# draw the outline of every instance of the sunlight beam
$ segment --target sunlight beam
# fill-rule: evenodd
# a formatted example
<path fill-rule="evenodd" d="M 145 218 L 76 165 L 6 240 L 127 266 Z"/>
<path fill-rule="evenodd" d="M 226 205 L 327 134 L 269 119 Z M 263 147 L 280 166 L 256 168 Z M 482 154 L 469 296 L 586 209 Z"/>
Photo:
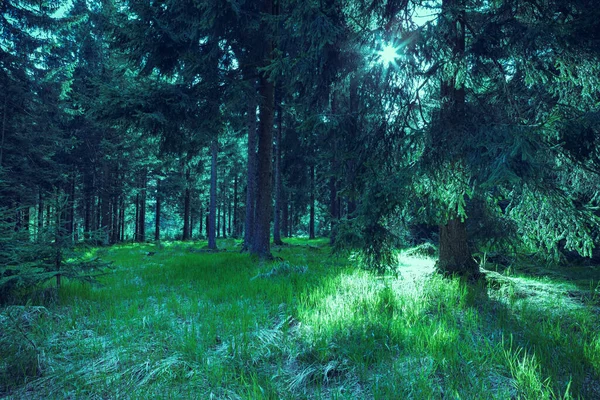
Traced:
<path fill-rule="evenodd" d="M 395 63 L 396 59 L 400 57 L 399 56 L 398 52 L 399 48 L 389 44 L 384 44 L 381 51 L 379 51 L 380 60 L 385 66 L 389 66 L 390 64 Z"/>

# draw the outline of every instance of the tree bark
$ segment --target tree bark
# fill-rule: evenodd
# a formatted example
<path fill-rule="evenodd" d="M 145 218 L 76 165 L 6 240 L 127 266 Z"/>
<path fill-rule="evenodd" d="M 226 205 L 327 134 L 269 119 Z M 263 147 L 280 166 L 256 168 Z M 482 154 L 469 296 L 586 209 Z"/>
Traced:
<path fill-rule="evenodd" d="M 273 234 L 273 242 L 277 245 L 282 245 L 283 243 L 281 239 L 281 214 L 282 192 L 281 161 L 282 124 L 283 119 L 282 115 L 281 98 L 277 103 L 277 128 L 275 138 L 275 184 L 275 204 L 274 211 Z"/>
<path fill-rule="evenodd" d="M 40 187 L 39 191 L 38 204 L 38 212 L 37 219 L 38 217 L 37 226 L 37 240 L 40 241 L 42 240 L 44 223 L 43 225 L 44 217 L 44 205 L 42 189 Z"/>
<path fill-rule="evenodd" d="M 358 108 L 359 104 L 358 93 L 358 80 L 356 74 L 352 74 L 350 78 L 349 93 L 350 115 L 350 119 L 349 136 L 346 140 L 350 147 L 349 152 L 351 154 L 355 154 L 355 150 L 357 138 L 358 126 Z M 348 194 L 346 199 L 347 203 L 347 218 L 353 218 L 357 207 L 356 200 L 356 189 L 355 185 L 356 167 L 356 162 L 354 157 L 350 157 L 346 163 L 346 183 Z"/>
<path fill-rule="evenodd" d="M 69 199 L 67 207 L 68 207 L 67 224 L 67 235 L 72 242 L 73 238 L 74 231 L 75 211 L 75 205 L 76 175 L 75 170 L 73 170 L 70 177 L 69 194 Z"/>
<path fill-rule="evenodd" d="M 7 113 L 8 99 L 8 95 L 6 92 L 4 96 L 3 115 L 2 128 L 1 132 L 0 145 L 0 169 L 3 165 L 3 160 L 4 150 L 5 140 Z"/>
<path fill-rule="evenodd" d="M 228 228 L 227 232 L 229 237 L 231 237 L 233 232 L 232 231 L 232 208 L 233 208 L 232 204 L 231 199 L 228 198 L 227 202 L 228 220 Z"/>
<path fill-rule="evenodd" d="M 315 169 L 314 164 L 310 166 L 310 205 L 309 226 L 309 239 L 315 239 Z"/>
<path fill-rule="evenodd" d="M 204 209 L 201 203 L 200 207 L 199 226 L 199 238 L 202 239 L 204 235 L 203 233 L 204 217 Z"/>
<path fill-rule="evenodd" d="M 221 197 L 222 219 L 222 237 L 225 238 L 227 237 L 227 213 L 228 207 L 227 190 L 224 180 L 223 183 L 221 187 Z"/>
<path fill-rule="evenodd" d="M 259 89 L 260 101 L 257 164 L 256 214 L 255 218 L 253 243 L 251 253 L 261 258 L 272 258 L 270 251 L 270 221 L 272 217 L 272 172 L 274 101 L 274 83 L 270 81 L 265 74 L 261 74 L 259 79 L 260 85 Z M 268 65 L 272 59 L 273 43 L 269 37 L 269 26 L 264 20 L 261 24 L 261 30 L 264 34 L 264 41 L 261 54 L 264 66 Z M 263 0 L 261 10 L 264 15 L 269 16 L 274 15 L 273 0 Z"/>
<path fill-rule="evenodd" d="M 87 241 L 91 238 L 92 230 L 92 218 L 93 184 L 93 179 L 89 171 L 84 171 L 83 181 L 84 192 L 83 197 L 84 195 L 84 240 Z"/>
<path fill-rule="evenodd" d="M 272 165 L 273 143 L 273 115 L 274 93 L 274 84 L 268 80 L 266 76 L 261 76 L 260 81 L 260 86 L 261 104 L 259 114 L 259 126 L 257 168 L 257 173 L 256 214 L 255 223 L 254 238 L 251 253 L 263 258 L 271 258 L 270 247 L 270 222 L 272 215 Z M 263 3 L 272 5 L 272 1 L 268 0 Z M 266 46 L 271 50 L 271 45 Z"/>
<path fill-rule="evenodd" d="M 217 249 L 216 240 L 216 223 L 217 217 L 216 213 L 217 209 L 217 162 L 218 144 L 217 139 L 214 139 L 211 144 L 211 170 L 210 193 L 209 219 L 208 224 L 208 249 L 215 250 Z"/>
<path fill-rule="evenodd" d="M 184 204 L 184 221 L 182 239 L 184 242 L 190 239 L 191 228 L 190 225 L 190 217 L 191 195 L 189 186 L 190 182 L 190 171 L 188 167 L 185 174 L 185 181 Z"/>
<path fill-rule="evenodd" d="M 250 250 L 253 241 L 255 213 L 256 195 L 256 155 L 257 140 L 256 117 L 256 104 L 252 95 L 249 99 L 248 120 L 247 167 L 246 211 L 245 215 L 244 234 L 244 239 L 243 250 Z"/>
<path fill-rule="evenodd" d="M 161 180 L 157 178 L 156 197 L 155 221 L 155 229 L 154 240 L 158 243 L 160 240 L 160 234 L 161 212 L 161 203 L 162 199 L 161 186 Z"/>
<path fill-rule="evenodd" d="M 236 173 L 234 177 L 233 211 L 233 235 L 234 239 L 239 237 L 239 233 L 238 208 L 238 174 Z"/>
<path fill-rule="evenodd" d="M 135 221 L 134 240 L 135 242 L 139 242 L 140 232 L 139 228 L 140 216 L 139 218 L 140 212 L 140 199 L 139 201 L 140 196 L 137 192 L 135 199 Z"/>
<path fill-rule="evenodd" d="M 465 17 L 463 0 L 442 0 L 442 7 L 443 21 L 447 26 L 447 41 L 450 45 L 454 58 L 454 62 L 457 66 L 454 76 L 441 82 L 441 118 L 447 128 L 445 134 L 455 137 L 464 133 L 465 109 L 465 91 L 464 86 L 457 84 L 456 78 L 460 61 L 464 58 L 465 46 Z M 450 217 L 447 223 L 440 225 L 440 236 L 439 257 L 436 267 L 439 272 L 448 275 L 454 274 L 473 279 L 481 277 L 479 267 L 472 257 L 469 247 L 466 226 L 458 215 L 457 210 L 450 210 Z M 460 156 L 456 156 L 451 165 L 460 164 Z"/>
<path fill-rule="evenodd" d="M 139 239 L 140 242 L 146 242 L 146 195 L 148 175 L 148 172 L 145 167 L 142 171 L 142 176 L 141 187 L 139 213 L 140 211 L 139 218 L 140 216 L 139 228 L 140 232 Z"/>
<path fill-rule="evenodd" d="M 288 220 L 288 194 L 286 193 L 282 193 L 282 198 L 283 200 L 281 206 L 281 220 L 282 224 L 281 229 L 283 232 L 284 237 L 289 237 Z"/>
<path fill-rule="evenodd" d="M 111 175 L 109 165 L 107 161 L 103 162 L 102 177 L 101 202 L 100 211 L 100 226 L 102 237 L 100 238 L 102 245 L 108 245 L 110 241 L 110 208 L 111 180 Z"/>
<path fill-rule="evenodd" d="M 25 206 L 23 209 L 23 227 L 24 231 L 29 232 L 30 224 L 30 208 L 29 206 Z"/>
<path fill-rule="evenodd" d="M 125 240 L 125 201 L 124 196 L 121 197 L 120 216 L 120 242 L 124 242 Z"/>
<path fill-rule="evenodd" d="M 470 253 L 466 228 L 466 224 L 460 218 L 450 219 L 446 225 L 440 225 L 440 236 L 439 259 L 436 265 L 438 271 L 446 275 L 451 275 L 455 274 L 475 278 L 480 277 L 480 272 L 479 267 Z"/>
<path fill-rule="evenodd" d="M 338 172 L 338 161 L 337 154 L 338 148 L 336 130 L 332 130 L 331 134 L 332 136 L 332 145 L 333 149 L 329 182 L 330 202 L 329 206 L 330 216 L 330 233 L 329 240 L 332 247 L 335 243 L 335 237 L 337 224 L 339 220 L 338 195 L 337 192 L 337 180 L 336 176 Z M 331 111 L 333 118 L 337 118 L 337 106 L 335 89 L 331 94 Z"/>
<path fill-rule="evenodd" d="M 289 216 L 289 237 L 293 237 L 294 229 L 294 202 L 292 201 L 290 201 Z"/>

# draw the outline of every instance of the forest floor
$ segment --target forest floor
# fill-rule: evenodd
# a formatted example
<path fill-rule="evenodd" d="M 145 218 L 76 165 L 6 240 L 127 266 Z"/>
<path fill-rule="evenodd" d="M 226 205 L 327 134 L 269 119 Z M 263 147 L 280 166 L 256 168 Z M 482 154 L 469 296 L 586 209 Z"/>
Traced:
<path fill-rule="evenodd" d="M 94 250 L 95 255 L 114 261 L 115 268 L 102 278 L 101 287 L 66 281 L 52 302 L 0 308 L 0 397 L 20 399 L 143 399 L 154 398 L 241 399 L 295 399 L 312 398 L 361 399 L 499 399 L 600 398 L 600 270 L 590 267 L 555 268 L 514 267 L 498 272 L 488 272 L 488 283 L 472 286 L 433 274 L 434 259 L 422 256 L 399 254 L 399 276 L 379 277 L 355 267 L 352 257 L 331 257 L 327 241 L 294 239 L 272 251 L 281 260 L 265 264 L 239 252 L 239 241 L 220 240 L 221 253 L 202 253 L 203 242 L 126 245 Z"/>

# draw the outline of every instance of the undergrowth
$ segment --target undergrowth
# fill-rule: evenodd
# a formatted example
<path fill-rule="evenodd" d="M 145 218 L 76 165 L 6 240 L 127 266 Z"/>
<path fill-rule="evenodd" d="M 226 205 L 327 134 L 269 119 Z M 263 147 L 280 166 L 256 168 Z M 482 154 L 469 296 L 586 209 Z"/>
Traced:
<path fill-rule="evenodd" d="M 399 274 L 379 277 L 353 266 L 350 261 L 331 256 L 325 240 L 294 240 L 272 251 L 282 261 L 267 264 L 240 253 L 237 241 L 220 242 L 223 251 L 216 253 L 197 252 L 205 243 L 165 243 L 161 245 L 126 245 L 96 250 L 94 255 L 114 262 L 115 268 L 95 287 L 76 282 L 64 282 L 54 302 L 0 308 L 0 396 L 11 398 L 220 398 L 243 399 L 317 398 L 378 399 L 512 399 L 599 398 L 600 342 L 596 285 L 587 281 L 490 273 L 487 285 L 470 286 L 432 274 L 434 261 L 424 255 L 404 255 L 399 258 Z"/>

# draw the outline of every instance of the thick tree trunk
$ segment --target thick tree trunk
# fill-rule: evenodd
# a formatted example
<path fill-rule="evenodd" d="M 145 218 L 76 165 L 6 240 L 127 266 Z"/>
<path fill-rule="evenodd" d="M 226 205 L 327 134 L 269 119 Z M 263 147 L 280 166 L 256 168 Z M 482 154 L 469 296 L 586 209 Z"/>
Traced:
<path fill-rule="evenodd" d="M 160 240 L 160 234 L 161 212 L 161 203 L 162 199 L 161 186 L 161 180 L 157 178 L 156 197 L 155 220 L 155 229 L 154 240 L 158 243 Z"/>
<path fill-rule="evenodd" d="M 243 250 L 250 250 L 253 242 L 256 196 L 256 155 L 257 140 L 256 117 L 256 104 L 252 95 L 249 100 L 248 119 L 248 132 L 247 155 L 248 160 L 247 169 L 246 207 L 244 230 L 244 239 Z"/>
<path fill-rule="evenodd" d="M 270 221 L 272 217 L 272 167 L 273 145 L 274 97 L 274 83 L 269 81 L 266 75 L 261 74 L 259 91 L 260 97 L 259 124 L 257 166 L 256 214 L 253 244 L 251 253 L 262 258 L 272 258 L 270 250 Z M 262 49 L 262 58 L 267 66 L 272 58 L 273 44 L 268 33 L 268 25 L 264 22 L 263 29 L 265 39 Z M 262 0 L 262 11 L 265 15 L 269 16 L 274 14 L 273 0 Z"/>
<path fill-rule="evenodd" d="M 273 143 L 273 115 L 274 93 L 274 85 L 265 76 L 261 76 L 260 93 L 261 97 L 259 133 L 258 142 L 256 210 L 255 225 L 253 243 L 251 253 L 263 258 L 270 258 L 270 222 L 272 215 L 272 165 Z M 264 3 L 270 3 L 269 0 Z"/>
<path fill-rule="evenodd" d="M 463 0 L 442 0 L 442 7 L 443 21 L 447 26 L 447 41 L 450 45 L 453 53 L 456 67 L 455 75 L 441 82 L 441 99 L 442 103 L 440 113 L 446 127 L 445 135 L 456 137 L 464 133 L 465 107 L 465 90 L 463 86 L 457 84 L 456 77 L 458 73 L 459 64 L 464 57 L 465 45 L 464 7 Z M 440 225 L 440 236 L 439 259 L 436 265 L 438 271 L 446 275 L 454 274 L 473 279 L 481 277 L 479 267 L 472 257 L 469 249 L 466 225 L 453 210 L 454 214 L 445 225 Z M 460 156 L 452 161 L 451 165 L 460 164 Z"/>
<path fill-rule="evenodd" d="M 450 219 L 446 225 L 440 225 L 439 259 L 436 265 L 437 270 L 446 275 L 451 275 L 455 274 L 475 278 L 479 277 L 480 273 L 478 265 L 473 258 L 469 249 L 466 225 L 460 218 Z"/>
<path fill-rule="evenodd" d="M 275 138 L 275 163 L 274 167 L 275 179 L 275 203 L 274 212 L 273 235 L 273 242 L 277 245 L 282 245 L 283 243 L 281 239 L 281 214 L 282 192 L 281 161 L 282 124 L 283 119 L 282 114 L 281 99 L 277 103 L 277 128 Z"/>
<path fill-rule="evenodd" d="M 208 248 L 212 250 L 217 250 L 216 240 L 217 204 L 217 160 L 218 144 L 217 139 L 214 139 L 211 144 L 211 170 L 210 193 L 209 220 L 207 224 L 208 226 Z"/>

